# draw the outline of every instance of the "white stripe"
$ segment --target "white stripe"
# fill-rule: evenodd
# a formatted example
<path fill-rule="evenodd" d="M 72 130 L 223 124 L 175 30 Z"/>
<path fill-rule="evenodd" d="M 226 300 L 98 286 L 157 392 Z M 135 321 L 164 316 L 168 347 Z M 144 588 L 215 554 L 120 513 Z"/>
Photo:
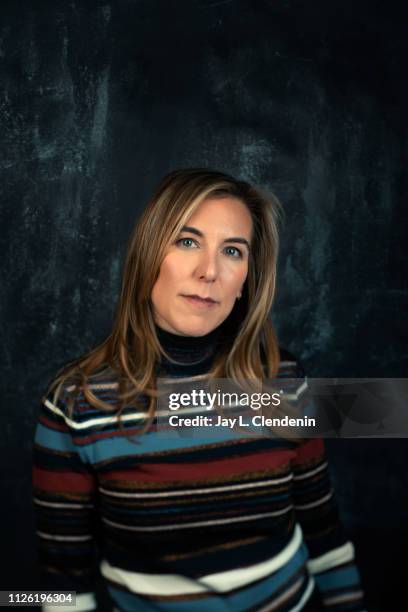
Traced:
<path fill-rule="evenodd" d="M 260 482 L 248 483 L 216 487 L 211 487 L 199 489 L 193 489 L 162 492 L 138 493 L 123 493 L 110 491 L 102 487 L 99 487 L 99 491 L 110 496 L 124 498 L 156 498 L 160 497 L 164 498 L 173 496 L 203 494 L 248 489 L 271 484 L 279 484 L 290 481 L 294 476 L 290 474 L 284 477 Z"/>
<path fill-rule="evenodd" d="M 63 604 L 57 605 L 42 605 L 42 612 L 61 612 L 61 606 L 65 612 L 84 612 L 97 609 L 97 605 L 94 593 L 83 593 L 76 596 L 76 601 L 75 605 L 67 605 Z"/>
<path fill-rule="evenodd" d="M 84 541 L 91 540 L 92 536 L 91 535 L 87 536 L 70 536 L 54 535 L 39 531 L 35 532 L 42 538 L 56 541 L 70 541 L 74 542 L 79 541 Z"/>
<path fill-rule="evenodd" d="M 35 497 L 34 496 L 33 501 L 38 505 L 48 507 L 60 508 L 75 509 L 92 508 L 95 507 L 91 504 L 64 503 L 48 502 L 39 499 Z"/>
<path fill-rule="evenodd" d="M 68 426 L 78 430 L 88 428 L 97 425 L 104 425 L 119 422 L 119 417 L 116 415 L 105 417 L 94 417 L 82 422 L 77 422 L 67 417 L 61 409 L 53 404 L 50 400 L 46 399 L 43 404 L 54 413 L 63 418 Z M 120 420 L 123 422 L 135 420 L 138 421 L 145 419 L 148 414 L 145 412 L 135 412 L 120 416 Z M 207 406 L 201 406 L 199 407 L 183 409 L 183 416 L 191 414 L 203 414 L 208 415 Z M 157 410 L 154 415 L 165 417 L 175 413 L 165 410 Z M 235 407 L 236 405 L 230 406 Z"/>
<path fill-rule="evenodd" d="M 354 560 L 354 545 L 350 542 L 346 542 L 346 543 L 314 559 L 310 559 L 307 563 L 309 571 L 316 574 L 327 570 L 350 561 Z"/>
<path fill-rule="evenodd" d="M 161 384 L 168 384 L 172 385 L 176 382 L 187 382 L 191 381 L 208 380 L 208 375 L 206 374 L 202 374 L 200 375 L 193 376 L 187 377 L 160 377 L 159 376 L 158 381 L 159 379 Z"/>
<path fill-rule="evenodd" d="M 300 505 L 295 504 L 295 509 L 301 509 L 301 510 L 313 508 L 326 502 L 333 496 L 333 490 L 330 491 L 330 492 L 316 501 L 305 504 L 298 504 Z"/>
<path fill-rule="evenodd" d="M 290 505 L 280 510 L 272 512 L 233 518 L 220 519 L 209 521 L 202 521 L 179 524 L 173 524 L 157 526 L 129 526 L 114 522 L 102 517 L 103 522 L 111 526 L 121 529 L 131 531 L 148 532 L 183 529 L 194 527 L 200 527 L 225 524 L 235 522 L 242 522 L 255 520 L 268 517 L 279 516 L 286 513 L 292 509 L 294 505 Z"/>
<path fill-rule="evenodd" d="M 113 389 L 118 387 L 118 383 L 114 383 L 108 383 L 88 384 L 87 386 L 91 389 Z M 77 388 L 74 384 L 70 386 L 66 387 L 66 390 L 71 391 L 75 390 Z"/>
<path fill-rule="evenodd" d="M 280 609 L 277 607 L 282 603 L 290 596 L 295 594 L 299 589 L 302 585 L 304 581 L 304 577 L 301 577 L 288 589 L 277 598 L 272 601 L 257 611 L 260 612 L 272 612 Z M 309 576 L 307 585 L 305 590 L 301 598 L 294 608 L 291 608 L 290 612 L 297 610 L 301 610 L 306 602 L 309 598 L 314 586 L 314 579 Z"/>
<path fill-rule="evenodd" d="M 321 465 L 300 475 L 294 475 L 294 480 L 301 480 L 309 477 L 317 473 L 322 470 L 326 467 L 328 466 L 328 462 L 324 461 Z"/>
<path fill-rule="evenodd" d="M 251 566 L 207 575 L 195 580 L 181 575 L 173 574 L 151 574 L 127 571 L 110 565 L 105 559 L 99 564 L 103 576 L 126 587 L 131 592 L 146 595 L 160 595 L 165 596 L 193 594 L 213 591 L 224 593 L 239 587 L 245 586 L 274 572 L 285 565 L 294 555 L 302 543 L 302 530 L 297 524 L 291 540 L 282 551 L 270 559 Z"/>
<path fill-rule="evenodd" d="M 45 400 L 45 404 L 51 411 L 60 416 L 65 420 L 66 424 L 75 429 L 86 429 L 92 425 L 96 425 L 114 423 L 119 421 L 118 416 L 116 415 L 109 417 L 101 417 L 92 419 L 82 422 L 78 423 L 69 418 L 57 407 L 48 400 Z M 145 417 L 144 413 L 131 413 L 133 414 L 124 415 L 120 416 L 122 421 L 139 420 Z"/>
<path fill-rule="evenodd" d="M 296 593 L 301 587 L 304 581 L 304 576 L 301 576 L 298 580 L 272 601 L 271 601 L 262 608 L 257 611 L 260 612 L 271 612 L 276 611 L 281 604 L 285 602 L 289 598 L 295 595 Z"/>
<path fill-rule="evenodd" d="M 312 593 L 315 583 L 313 577 L 309 577 L 309 582 L 305 591 L 301 599 L 289 612 L 298 612 L 303 609 L 304 606 L 307 601 L 310 597 Z"/>
<path fill-rule="evenodd" d="M 280 396 L 281 398 L 285 400 L 287 399 L 291 400 L 295 400 L 299 399 L 300 395 L 308 388 L 307 380 L 303 380 L 305 381 L 298 387 L 294 393 L 287 393 L 283 392 Z M 285 386 L 282 383 L 281 386 Z"/>

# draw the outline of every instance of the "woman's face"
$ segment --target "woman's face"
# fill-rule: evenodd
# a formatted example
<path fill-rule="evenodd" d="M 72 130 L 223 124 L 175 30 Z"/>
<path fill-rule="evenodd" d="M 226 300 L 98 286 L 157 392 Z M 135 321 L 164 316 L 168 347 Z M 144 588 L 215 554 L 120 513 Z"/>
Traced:
<path fill-rule="evenodd" d="M 220 325 L 230 314 L 237 298 L 241 293 L 248 271 L 249 248 L 252 232 L 252 218 L 247 206 L 237 198 L 227 196 L 205 199 L 190 217 L 176 241 L 167 247 L 157 280 L 152 290 L 151 299 L 153 307 L 154 320 L 159 327 L 174 334 L 196 336 L 205 335 Z M 198 298 L 211 298 L 213 302 L 203 301 Z"/>

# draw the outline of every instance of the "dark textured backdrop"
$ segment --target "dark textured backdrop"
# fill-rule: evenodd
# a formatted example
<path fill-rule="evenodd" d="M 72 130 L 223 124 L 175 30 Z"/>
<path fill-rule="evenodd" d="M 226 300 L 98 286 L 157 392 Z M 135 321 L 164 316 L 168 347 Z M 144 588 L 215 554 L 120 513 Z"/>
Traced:
<path fill-rule="evenodd" d="M 323 376 L 407 376 L 407 335 L 406 214 L 403 200 L 403 154 L 407 100 L 404 69 L 406 21 L 391 2 L 365 1 L 136 0 L 107 2 L 26 1 L 2 2 L 0 10 L 1 250 L 1 357 L 2 361 L 1 488 L 2 559 L 8 561 L 1 577 L 1 589 L 35 587 L 30 480 L 32 438 L 39 397 L 58 368 L 102 340 L 109 331 L 127 236 L 155 184 L 165 172 L 181 166 L 202 165 L 222 169 L 273 189 L 284 204 L 286 219 L 283 230 L 277 302 L 274 315 L 282 343 L 301 357 L 310 375 Z M 340 440 L 327 443 L 344 521 L 355 541 L 367 592 L 376 609 L 394 611 L 403 574 L 397 557 L 408 545 L 408 498 L 406 461 L 408 440 Z"/>

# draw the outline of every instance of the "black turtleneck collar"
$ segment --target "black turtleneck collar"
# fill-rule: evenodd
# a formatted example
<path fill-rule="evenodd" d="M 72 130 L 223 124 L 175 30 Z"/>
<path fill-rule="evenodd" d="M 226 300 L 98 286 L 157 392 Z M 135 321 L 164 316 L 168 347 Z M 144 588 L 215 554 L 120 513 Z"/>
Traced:
<path fill-rule="evenodd" d="M 176 363 L 170 362 L 166 357 L 162 356 L 160 369 L 165 371 L 166 374 L 173 376 L 192 376 L 205 373 L 208 371 L 219 346 L 221 344 L 223 332 L 223 324 L 222 324 L 207 334 L 202 336 L 190 336 L 178 335 L 165 330 L 157 325 L 155 327 L 157 336 L 163 348 Z"/>

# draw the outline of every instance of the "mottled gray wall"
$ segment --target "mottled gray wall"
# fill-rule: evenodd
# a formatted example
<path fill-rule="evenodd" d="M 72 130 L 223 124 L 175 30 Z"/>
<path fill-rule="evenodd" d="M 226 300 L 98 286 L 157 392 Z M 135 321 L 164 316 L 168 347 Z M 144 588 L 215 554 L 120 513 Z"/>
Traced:
<path fill-rule="evenodd" d="M 1 587 L 27 588 L 35 584 L 30 497 L 30 465 L 33 429 L 40 395 L 57 369 L 104 338 L 109 330 L 127 237 L 154 185 L 165 172 L 178 167 L 197 165 L 222 169 L 273 189 L 285 206 L 275 319 L 282 343 L 301 357 L 309 373 L 321 376 L 407 376 L 407 341 L 406 214 L 402 197 L 407 94 L 402 61 L 406 53 L 404 19 L 389 2 L 208 0 L 87 2 L 3 2 L 0 9 L 1 251 L 1 326 L 2 388 L 1 469 L 3 543 L 9 557 L 7 577 Z M 406 441 L 344 441 L 328 443 L 333 473 L 345 521 L 354 536 L 370 599 L 389 604 L 398 570 L 380 566 L 371 553 L 377 537 L 384 555 L 396 559 L 399 546 L 407 546 Z"/>

